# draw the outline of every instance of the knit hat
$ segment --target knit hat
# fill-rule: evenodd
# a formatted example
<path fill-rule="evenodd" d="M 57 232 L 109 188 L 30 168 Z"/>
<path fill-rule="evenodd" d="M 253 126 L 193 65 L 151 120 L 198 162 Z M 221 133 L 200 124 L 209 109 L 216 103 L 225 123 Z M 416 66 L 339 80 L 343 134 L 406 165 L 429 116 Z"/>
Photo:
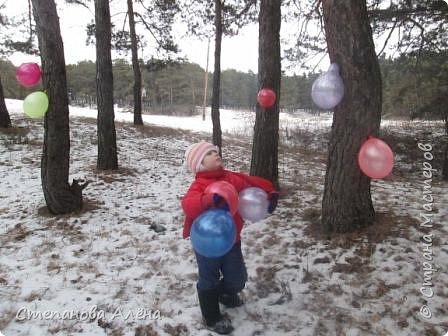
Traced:
<path fill-rule="evenodd" d="M 203 160 L 207 153 L 213 150 L 217 151 L 219 153 L 218 147 L 210 143 L 203 141 L 192 145 L 188 147 L 185 153 L 185 163 L 189 170 L 194 174 L 202 170 L 201 164 Z"/>

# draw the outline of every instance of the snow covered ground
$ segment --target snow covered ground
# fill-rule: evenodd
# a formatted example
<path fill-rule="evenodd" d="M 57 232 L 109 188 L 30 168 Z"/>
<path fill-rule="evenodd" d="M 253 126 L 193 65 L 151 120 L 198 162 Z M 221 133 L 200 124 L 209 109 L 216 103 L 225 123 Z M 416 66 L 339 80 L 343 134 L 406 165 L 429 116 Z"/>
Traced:
<path fill-rule="evenodd" d="M 204 123 L 199 117 L 144 116 L 145 127 L 131 126 L 132 114 L 116 111 L 120 169 L 113 173 L 96 171 L 96 111 L 71 106 L 71 178 L 82 178 L 92 182 L 84 191 L 85 208 L 81 213 L 53 217 L 46 211 L 40 180 L 40 160 L 43 132 L 43 122 L 29 119 L 22 114 L 20 101 L 6 100 L 15 128 L 12 134 L 0 133 L 0 319 L 0 331 L 5 335 L 211 335 L 202 326 L 195 287 L 196 265 L 190 242 L 181 238 L 183 216 L 179 202 L 193 178 L 182 168 L 184 150 L 192 142 L 209 138 L 211 123 L 209 115 Z M 325 141 L 331 122 L 331 115 L 314 116 L 300 113 L 293 115 L 281 114 L 281 144 L 279 152 L 282 196 L 276 213 L 260 223 L 248 223 L 243 231 L 242 240 L 249 278 L 244 294 L 246 304 L 240 308 L 224 310 L 231 318 L 235 327 L 234 335 L 444 335 L 448 330 L 448 267 L 447 223 L 448 186 L 439 181 L 440 171 L 425 190 L 423 171 L 424 152 L 417 147 L 417 142 L 433 144 L 434 164 L 440 162 L 442 127 L 440 123 L 418 122 L 383 122 L 384 135 L 396 153 L 397 163 L 391 176 L 372 183 L 372 196 L 379 219 L 374 226 L 350 235 L 336 236 L 329 240 L 319 234 L 312 225 L 318 220 L 325 170 Z M 252 112 L 235 112 L 223 110 L 220 122 L 225 133 L 223 153 L 228 169 L 247 171 L 250 163 L 250 145 L 254 116 Z M 423 200 L 424 190 L 431 195 L 430 209 L 427 198 Z M 425 215 L 432 227 L 421 227 Z M 431 317 L 423 318 L 422 314 L 431 310 Z M 427 242 L 426 260 L 423 249 Z"/>

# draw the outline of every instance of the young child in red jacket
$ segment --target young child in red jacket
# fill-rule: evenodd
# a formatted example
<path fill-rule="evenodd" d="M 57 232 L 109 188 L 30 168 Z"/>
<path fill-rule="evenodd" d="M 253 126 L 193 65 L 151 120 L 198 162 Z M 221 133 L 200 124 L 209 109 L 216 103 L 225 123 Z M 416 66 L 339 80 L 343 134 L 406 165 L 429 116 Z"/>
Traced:
<path fill-rule="evenodd" d="M 238 294 L 245 286 L 247 279 L 247 273 L 241 250 L 241 238 L 240 234 L 244 223 L 238 212 L 233 217 L 236 227 L 237 235 L 235 244 L 230 251 L 223 256 L 216 258 L 205 257 L 195 252 L 198 267 L 199 277 L 197 287 L 199 302 L 202 315 L 208 328 L 220 334 L 228 334 L 233 331 L 230 319 L 220 314 L 219 302 L 228 307 L 237 307 L 244 304 Z M 270 202 L 268 212 L 272 213 L 277 206 L 278 194 L 270 181 L 259 177 L 224 170 L 218 147 L 203 141 L 189 147 L 185 154 L 186 164 L 189 170 L 195 175 L 195 179 L 182 200 L 182 207 L 186 216 L 183 229 L 183 238 L 187 238 L 190 234 L 192 223 L 202 212 L 214 207 L 228 208 L 227 203 L 219 194 L 203 194 L 207 186 L 217 181 L 225 181 L 231 183 L 238 192 L 248 187 L 259 187 L 268 193 Z"/>

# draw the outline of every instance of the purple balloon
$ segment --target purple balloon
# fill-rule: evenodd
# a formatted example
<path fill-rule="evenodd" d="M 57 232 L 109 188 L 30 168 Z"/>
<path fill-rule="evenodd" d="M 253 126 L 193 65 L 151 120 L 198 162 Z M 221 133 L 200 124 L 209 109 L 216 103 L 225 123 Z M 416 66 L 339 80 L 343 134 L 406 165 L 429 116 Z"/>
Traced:
<path fill-rule="evenodd" d="M 243 190 L 239 193 L 239 201 L 238 210 L 241 216 L 246 220 L 253 222 L 257 222 L 267 217 L 268 211 L 269 202 L 267 193 L 263 190 L 259 188 L 255 187 L 250 187 Z"/>
<path fill-rule="evenodd" d="M 342 99 L 344 95 L 344 85 L 342 79 L 339 74 L 339 69 L 338 64 L 334 63 L 330 66 L 328 71 L 317 78 L 313 84 L 311 94 L 313 100 L 316 105 L 323 109 L 331 109 L 338 105 Z"/>
<path fill-rule="evenodd" d="M 41 75 L 41 71 L 39 65 L 35 63 L 23 63 L 17 68 L 16 73 L 16 78 L 20 84 L 26 87 L 31 87 L 36 85 L 40 81 Z"/>

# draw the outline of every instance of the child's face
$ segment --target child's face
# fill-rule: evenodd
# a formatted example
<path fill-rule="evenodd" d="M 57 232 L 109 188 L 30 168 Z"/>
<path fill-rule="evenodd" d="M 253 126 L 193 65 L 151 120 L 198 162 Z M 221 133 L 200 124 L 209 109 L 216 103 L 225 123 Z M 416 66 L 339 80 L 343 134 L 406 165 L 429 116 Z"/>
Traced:
<path fill-rule="evenodd" d="M 202 162 L 203 168 L 204 166 L 204 170 L 209 171 L 215 170 L 221 168 L 222 166 L 222 160 L 217 151 L 213 150 L 207 153 Z"/>

